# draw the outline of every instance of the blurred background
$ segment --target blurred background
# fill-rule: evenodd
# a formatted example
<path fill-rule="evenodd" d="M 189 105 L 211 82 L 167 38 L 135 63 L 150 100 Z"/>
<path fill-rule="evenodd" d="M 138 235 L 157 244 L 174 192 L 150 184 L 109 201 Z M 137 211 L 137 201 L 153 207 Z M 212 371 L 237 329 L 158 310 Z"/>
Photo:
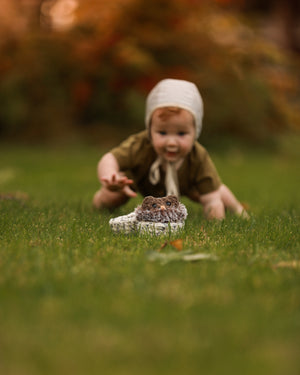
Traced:
<path fill-rule="evenodd" d="M 227 138 L 235 138 L 255 144 L 272 144 L 280 134 L 300 131 L 300 8 L 298 0 L 213 0 L 209 1 L 201 0 L 95 0 L 1 0 L 0 17 L 0 141 L 5 142 L 48 143 L 81 141 L 106 145 L 119 141 L 131 133 L 144 129 L 144 106 L 147 93 L 159 80 L 167 77 L 190 80 L 196 83 L 203 97 L 205 108 L 204 130 L 201 138 L 204 143 Z"/>

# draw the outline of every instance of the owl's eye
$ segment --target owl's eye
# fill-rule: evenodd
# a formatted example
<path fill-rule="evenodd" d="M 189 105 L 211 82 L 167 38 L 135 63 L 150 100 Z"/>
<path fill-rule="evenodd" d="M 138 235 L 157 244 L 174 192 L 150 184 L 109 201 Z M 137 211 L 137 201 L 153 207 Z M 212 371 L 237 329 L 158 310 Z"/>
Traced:
<path fill-rule="evenodd" d="M 167 206 L 171 206 L 171 202 L 169 201 L 167 201 L 166 204 Z"/>
<path fill-rule="evenodd" d="M 152 205 L 153 208 L 156 208 L 157 206 L 156 202 L 155 204 L 154 202 Z"/>

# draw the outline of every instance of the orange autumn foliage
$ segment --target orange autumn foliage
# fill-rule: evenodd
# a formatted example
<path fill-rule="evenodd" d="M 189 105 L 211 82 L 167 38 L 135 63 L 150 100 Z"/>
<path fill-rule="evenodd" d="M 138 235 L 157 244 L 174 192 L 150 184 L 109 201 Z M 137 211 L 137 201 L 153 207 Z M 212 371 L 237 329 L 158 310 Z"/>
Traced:
<path fill-rule="evenodd" d="M 73 10 L 74 20 L 70 28 L 60 29 L 51 28 L 51 22 L 38 26 L 39 21 L 44 22 L 45 18 L 33 20 L 33 16 L 47 3 L 51 5 L 56 0 L 6 1 L 4 3 L 11 24 L 3 22 L 0 26 L 0 35 L 7 35 L 0 44 L 0 96 L 3 106 L 0 115 L 0 132 L 3 136 L 24 137 L 43 139 L 70 132 L 91 133 L 93 141 L 103 137 L 102 129 L 118 129 L 129 133 L 142 127 L 145 96 L 158 80 L 167 77 L 191 80 L 197 84 L 204 97 L 205 107 L 205 124 L 202 139 L 211 139 L 220 135 L 232 135 L 258 142 L 264 142 L 277 133 L 289 129 L 300 129 L 299 102 L 300 81 L 297 63 L 275 45 L 266 40 L 244 21 L 244 16 L 235 11 L 225 11 L 216 2 L 184 0 L 154 0 L 146 6 L 143 0 L 116 0 L 112 2 L 87 0 L 75 0 L 79 3 Z M 101 137 L 93 137 L 100 132 Z"/>

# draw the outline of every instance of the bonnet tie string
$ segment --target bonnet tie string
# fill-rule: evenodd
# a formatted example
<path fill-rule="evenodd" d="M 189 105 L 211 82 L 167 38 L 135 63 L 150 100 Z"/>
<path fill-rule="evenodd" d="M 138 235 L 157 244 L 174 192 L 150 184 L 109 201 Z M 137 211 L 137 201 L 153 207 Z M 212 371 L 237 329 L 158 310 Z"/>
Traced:
<path fill-rule="evenodd" d="M 179 188 L 178 177 L 175 163 L 167 162 L 166 167 L 165 184 L 166 190 L 166 194 L 169 195 L 175 195 L 175 196 L 179 197 Z M 162 158 L 158 157 L 151 166 L 150 168 L 149 175 L 149 179 L 152 184 L 155 185 L 160 181 L 160 169 L 159 169 L 162 164 Z"/>

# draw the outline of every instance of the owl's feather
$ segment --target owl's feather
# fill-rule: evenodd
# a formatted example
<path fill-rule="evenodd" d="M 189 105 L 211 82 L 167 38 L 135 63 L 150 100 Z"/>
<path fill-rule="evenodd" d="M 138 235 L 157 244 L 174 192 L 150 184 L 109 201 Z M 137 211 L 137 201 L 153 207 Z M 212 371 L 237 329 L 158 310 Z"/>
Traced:
<path fill-rule="evenodd" d="M 142 205 L 138 206 L 135 210 L 136 217 L 138 221 L 157 222 L 165 223 L 172 222 L 181 222 L 185 220 L 187 216 L 187 212 L 186 208 L 183 204 L 179 202 L 176 196 L 169 196 L 161 198 L 157 198 L 150 196 L 144 198 Z"/>

